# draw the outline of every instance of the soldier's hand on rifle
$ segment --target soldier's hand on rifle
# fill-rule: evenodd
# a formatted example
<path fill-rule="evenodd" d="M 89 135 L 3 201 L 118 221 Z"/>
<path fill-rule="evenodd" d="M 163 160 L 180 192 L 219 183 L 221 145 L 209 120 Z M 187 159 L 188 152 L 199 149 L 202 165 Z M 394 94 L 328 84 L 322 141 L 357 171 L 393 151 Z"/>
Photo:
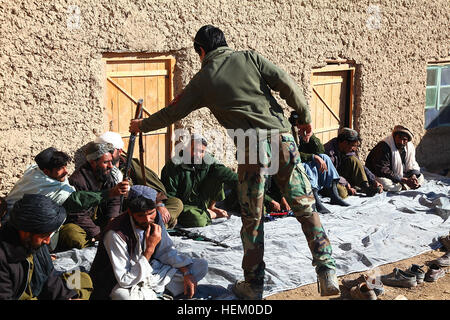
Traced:
<path fill-rule="evenodd" d="M 109 196 L 111 197 L 115 197 L 127 194 L 129 190 L 129 184 L 128 180 L 124 180 L 124 181 L 118 183 L 115 187 L 110 190 Z"/>
<path fill-rule="evenodd" d="M 140 131 L 140 125 L 142 121 L 142 119 L 133 119 L 130 122 L 130 124 L 129 129 L 130 133 L 139 133 Z"/>
<path fill-rule="evenodd" d="M 312 125 L 310 124 L 298 124 L 297 126 L 299 135 L 303 140 L 304 141 L 308 143 L 310 138 L 311 138 L 313 132 L 312 131 Z"/>

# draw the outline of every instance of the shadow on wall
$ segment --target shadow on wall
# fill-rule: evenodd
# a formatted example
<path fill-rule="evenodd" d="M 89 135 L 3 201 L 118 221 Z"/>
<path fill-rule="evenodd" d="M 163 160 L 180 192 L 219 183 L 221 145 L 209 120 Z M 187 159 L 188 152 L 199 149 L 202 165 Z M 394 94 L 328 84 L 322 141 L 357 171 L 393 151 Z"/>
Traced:
<path fill-rule="evenodd" d="M 450 125 L 445 127 L 440 127 L 428 129 L 416 148 L 416 158 L 421 167 L 425 167 L 428 171 L 444 175 L 450 174 Z"/>
<path fill-rule="evenodd" d="M 73 159 L 75 166 L 75 170 L 82 166 L 85 162 L 86 164 L 85 151 L 86 147 L 88 143 L 87 143 L 75 151 Z"/>

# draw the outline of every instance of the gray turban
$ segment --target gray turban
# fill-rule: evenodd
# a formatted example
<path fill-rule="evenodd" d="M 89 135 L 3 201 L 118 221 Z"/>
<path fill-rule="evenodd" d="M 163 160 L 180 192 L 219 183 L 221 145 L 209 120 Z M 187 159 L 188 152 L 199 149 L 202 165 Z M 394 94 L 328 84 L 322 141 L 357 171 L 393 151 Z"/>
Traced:
<path fill-rule="evenodd" d="M 110 143 L 99 143 L 91 142 L 87 144 L 85 151 L 85 156 L 87 161 L 100 159 L 99 158 L 104 154 L 109 153 L 113 153 L 114 151 L 114 146 Z"/>
<path fill-rule="evenodd" d="M 38 194 L 25 194 L 22 199 L 18 200 L 14 205 L 10 214 L 10 218 L 9 222 L 15 229 L 33 233 L 34 234 L 39 234 L 57 231 L 64 222 L 66 218 L 66 212 L 64 208 L 46 196 Z"/>

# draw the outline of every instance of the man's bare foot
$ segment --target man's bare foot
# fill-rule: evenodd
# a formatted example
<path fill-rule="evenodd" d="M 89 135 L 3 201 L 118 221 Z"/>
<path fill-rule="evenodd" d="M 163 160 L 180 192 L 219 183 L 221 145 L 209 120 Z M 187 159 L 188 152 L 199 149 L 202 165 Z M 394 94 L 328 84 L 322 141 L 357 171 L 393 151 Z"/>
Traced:
<path fill-rule="evenodd" d="M 208 212 L 210 213 L 211 219 L 219 218 L 223 218 L 224 217 L 229 218 L 227 211 L 225 210 L 214 207 L 210 208 L 208 208 Z"/>

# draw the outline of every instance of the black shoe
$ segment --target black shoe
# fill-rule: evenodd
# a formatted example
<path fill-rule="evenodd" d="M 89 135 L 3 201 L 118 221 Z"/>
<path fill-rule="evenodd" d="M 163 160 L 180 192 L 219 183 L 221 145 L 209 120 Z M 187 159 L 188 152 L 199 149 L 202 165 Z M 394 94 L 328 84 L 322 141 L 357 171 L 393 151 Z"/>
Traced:
<path fill-rule="evenodd" d="M 331 213 L 323 204 L 320 199 L 320 197 L 318 194 L 318 190 L 314 188 L 312 189 L 315 200 L 316 211 L 323 214 L 327 214 Z"/>
<path fill-rule="evenodd" d="M 362 183 L 361 188 L 362 193 L 364 193 L 367 195 L 365 196 L 371 197 L 379 193 L 379 188 L 378 188 L 374 186 L 370 186 L 368 182 L 366 181 Z"/>
<path fill-rule="evenodd" d="M 331 190 L 330 195 L 330 199 L 331 199 L 330 203 L 342 206 L 350 206 L 350 204 L 344 201 L 340 196 L 338 192 L 337 185 L 338 182 L 334 181 L 333 181 Z"/>

